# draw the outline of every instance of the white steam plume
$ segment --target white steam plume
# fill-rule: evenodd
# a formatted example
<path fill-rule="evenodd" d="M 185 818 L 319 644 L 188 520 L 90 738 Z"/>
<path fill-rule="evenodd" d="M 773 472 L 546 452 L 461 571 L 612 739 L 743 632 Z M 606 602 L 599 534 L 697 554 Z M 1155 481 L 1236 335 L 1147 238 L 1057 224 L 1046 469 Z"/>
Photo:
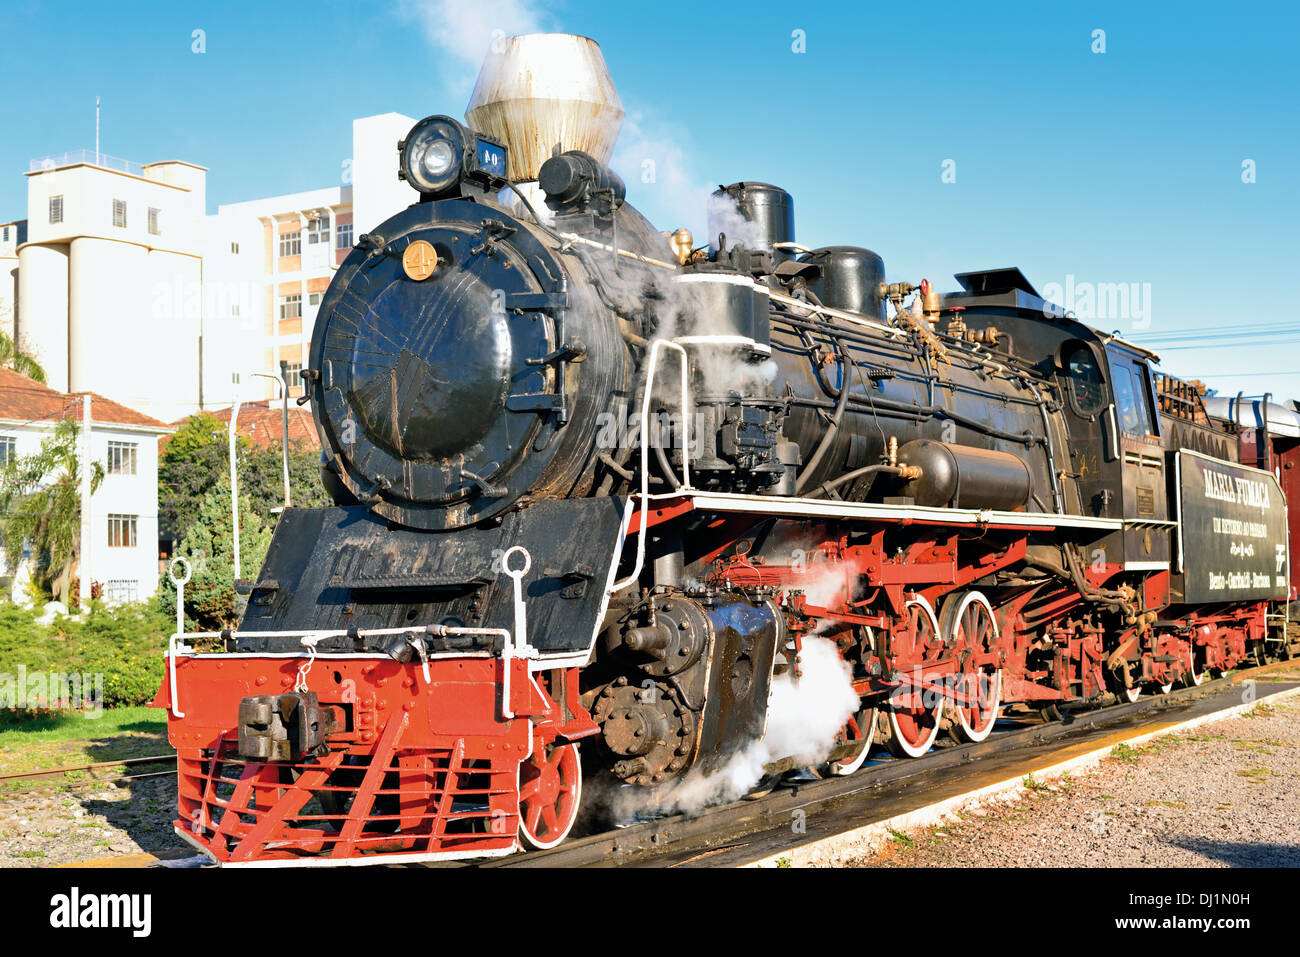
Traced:
<path fill-rule="evenodd" d="M 708 232 L 707 241 L 711 244 L 716 244 L 719 233 L 724 234 L 728 248 L 740 244 L 752 249 L 761 245 L 765 238 L 762 228 L 744 217 L 733 197 L 725 193 L 711 193 L 708 199 Z"/>
<path fill-rule="evenodd" d="M 802 766 L 816 765 L 825 761 L 834 747 L 835 737 L 861 705 L 852 685 L 851 670 L 830 640 L 812 637 L 803 639 L 800 661 L 801 676 L 797 681 L 787 672 L 772 679 L 767 726 L 764 738 L 750 743 L 714 772 L 690 771 L 680 780 L 649 791 L 623 790 L 618 793 L 620 818 L 650 811 L 661 813 L 696 813 L 709 806 L 735 800 L 749 792 L 762 778 L 764 765 L 789 756 Z"/>
<path fill-rule="evenodd" d="M 397 8 L 400 18 L 421 26 L 429 43 L 441 54 L 437 63 L 444 82 L 454 96 L 467 98 L 492 43 L 517 34 L 543 32 L 551 25 L 552 17 L 546 5 L 518 0 L 398 0 Z"/>

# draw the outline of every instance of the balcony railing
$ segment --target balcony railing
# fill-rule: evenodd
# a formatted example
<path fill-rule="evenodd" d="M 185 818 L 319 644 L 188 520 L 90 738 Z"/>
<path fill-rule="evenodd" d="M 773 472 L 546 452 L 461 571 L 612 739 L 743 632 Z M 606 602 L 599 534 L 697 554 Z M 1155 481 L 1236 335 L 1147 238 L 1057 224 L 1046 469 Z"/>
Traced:
<path fill-rule="evenodd" d="M 39 172 L 83 163 L 136 176 L 143 176 L 143 167 L 139 164 L 91 150 L 81 149 L 30 160 L 29 172 Z"/>

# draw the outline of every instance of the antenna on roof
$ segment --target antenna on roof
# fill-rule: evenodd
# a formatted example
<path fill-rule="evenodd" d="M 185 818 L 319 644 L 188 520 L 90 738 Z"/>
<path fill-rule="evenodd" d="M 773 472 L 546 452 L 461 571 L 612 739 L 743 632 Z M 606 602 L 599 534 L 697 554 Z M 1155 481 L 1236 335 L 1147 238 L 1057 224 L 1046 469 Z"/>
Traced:
<path fill-rule="evenodd" d="M 96 148 L 96 165 L 100 164 L 100 97 L 96 96 L 96 140 L 95 144 Z"/>

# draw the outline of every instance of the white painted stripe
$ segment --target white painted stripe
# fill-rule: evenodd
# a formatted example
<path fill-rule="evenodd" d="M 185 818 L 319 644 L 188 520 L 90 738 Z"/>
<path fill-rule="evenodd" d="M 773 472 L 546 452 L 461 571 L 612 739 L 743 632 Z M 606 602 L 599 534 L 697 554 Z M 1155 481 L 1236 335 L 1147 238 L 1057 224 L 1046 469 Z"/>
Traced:
<path fill-rule="evenodd" d="M 696 509 L 710 511 L 727 511 L 824 517 L 932 521 L 947 524 L 998 524 L 1002 525 L 1117 530 L 1123 527 L 1123 520 L 1065 514 L 909 506 L 770 496 L 758 496 L 729 493 L 672 493 L 651 498 L 660 499 L 689 497 Z"/>

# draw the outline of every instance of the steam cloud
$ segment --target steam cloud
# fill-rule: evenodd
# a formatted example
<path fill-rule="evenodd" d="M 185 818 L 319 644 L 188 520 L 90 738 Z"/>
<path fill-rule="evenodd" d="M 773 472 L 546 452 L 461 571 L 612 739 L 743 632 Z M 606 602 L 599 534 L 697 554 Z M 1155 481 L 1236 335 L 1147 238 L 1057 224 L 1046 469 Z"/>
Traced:
<path fill-rule="evenodd" d="M 801 677 L 796 681 L 788 671 L 772 681 L 766 732 L 762 738 L 749 744 L 712 773 L 691 770 L 681 780 L 647 791 L 629 788 L 618 792 L 618 816 L 627 818 L 646 812 L 694 814 L 709 806 L 735 800 L 749 792 L 762 779 L 764 765 L 785 757 L 793 757 L 799 764 L 811 766 L 824 762 L 833 748 L 835 736 L 860 707 L 859 697 L 852 687 L 850 667 L 840 656 L 833 642 L 812 636 L 803 640 L 800 661 Z"/>
<path fill-rule="evenodd" d="M 398 13 L 403 19 L 420 24 L 430 44 L 443 56 L 439 62 L 443 81 L 455 95 L 467 97 L 474 83 L 485 56 L 494 40 L 523 33 L 545 32 L 551 18 L 544 5 L 513 0 L 398 0 Z"/>

